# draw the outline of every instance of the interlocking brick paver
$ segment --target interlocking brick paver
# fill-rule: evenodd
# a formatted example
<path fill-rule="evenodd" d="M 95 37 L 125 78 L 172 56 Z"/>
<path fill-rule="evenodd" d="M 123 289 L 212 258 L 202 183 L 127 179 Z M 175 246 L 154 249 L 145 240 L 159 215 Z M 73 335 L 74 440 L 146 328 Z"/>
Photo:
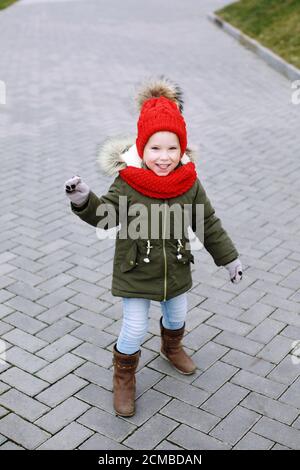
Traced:
<path fill-rule="evenodd" d="M 70 450 L 76 448 L 81 444 L 89 437 L 94 433 L 91 430 L 81 425 L 76 422 L 73 422 L 45 442 L 36 449 L 41 450 Z"/>
<path fill-rule="evenodd" d="M 7 437 L 12 439 L 16 443 L 20 444 L 27 449 L 34 449 L 43 442 L 50 437 L 50 434 L 42 430 L 36 426 L 21 418 L 15 414 L 11 413 L 1 419 L 0 424 L 0 432 Z"/>
<path fill-rule="evenodd" d="M 52 434 L 54 434 L 72 422 L 90 408 L 90 406 L 82 401 L 74 397 L 70 397 L 52 410 L 42 416 L 42 417 L 35 421 L 35 424 L 40 427 Z"/>
<path fill-rule="evenodd" d="M 297 127 L 300 105 L 293 105 L 291 83 L 207 19 L 207 14 L 233 0 L 210 0 L 178 2 L 161 2 L 157 18 L 154 2 L 145 2 L 142 13 L 137 0 L 130 0 L 130 9 L 119 0 L 112 4 L 103 0 L 23 0 L 0 12 L 0 80 L 6 83 L 7 104 L 0 104 L 1 213 L 0 218 L 0 333 L 4 351 L 0 350 L 0 449 L 138 449 L 144 443 L 148 449 L 299 449 L 300 367 L 297 345 L 300 340 L 300 267 L 299 231 L 300 209 L 296 196 L 299 192 L 299 154 L 300 136 Z M 152 302 L 149 314 L 149 324 L 136 377 L 136 415 L 127 419 L 115 417 L 112 400 L 112 350 L 122 324 L 122 300 L 111 295 L 114 240 L 98 238 L 94 229 L 75 217 L 63 192 L 63 181 L 78 173 L 99 196 L 107 191 L 113 179 L 100 172 L 96 162 L 97 149 L 107 136 L 134 134 L 137 116 L 134 102 L 135 86 L 148 76 L 166 74 L 183 88 L 189 144 L 198 146 L 197 171 L 217 212 L 236 245 L 244 267 L 243 282 L 230 284 L 227 270 L 217 266 L 205 250 L 195 251 L 195 263 L 192 267 L 194 283 L 188 295 L 188 312 L 183 346 L 197 365 L 197 372 L 189 377 L 180 374 L 160 356 L 159 302 Z"/>
<path fill-rule="evenodd" d="M 49 407 L 42 404 L 37 399 L 33 399 L 15 389 L 11 389 L 1 395 L 0 396 L 0 404 L 1 404 L 21 416 L 30 421 L 34 421 L 49 410 Z"/>
<path fill-rule="evenodd" d="M 11 368 L 0 374 L 0 379 L 13 387 L 14 387 L 30 396 L 34 396 L 42 390 L 49 386 L 49 383 L 44 380 L 42 380 L 35 375 L 26 372 L 16 367 L 11 367 Z"/>
<path fill-rule="evenodd" d="M 123 443 L 133 449 L 153 449 L 160 442 L 172 432 L 178 425 L 175 421 L 159 414 L 157 414 L 150 419 L 137 430 L 128 438 Z"/>

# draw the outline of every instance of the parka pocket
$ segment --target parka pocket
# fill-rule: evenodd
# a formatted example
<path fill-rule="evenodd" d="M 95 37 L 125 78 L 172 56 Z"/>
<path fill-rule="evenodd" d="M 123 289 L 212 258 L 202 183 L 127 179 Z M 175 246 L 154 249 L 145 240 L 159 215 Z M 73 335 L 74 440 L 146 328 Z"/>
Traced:
<path fill-rule="evenodd" d="M 187 264 L 191 262 L 194 264 L 194 257 L 190 250 L 186 249 L 185 246 L 186 241 L 185 240 L 183 245 L 181 239 L 178 239 L 177 242 L 177 251 L 176 258 L 178 263 L 183 264 Z"/>
<path fill-rule="evenodd" d="M 135 268 L 138 263 L 137 262 L 137 244 L 135 240 L 132 244 L 132 245 L 125 255 L 125 260 L 121 263 L 120 268 L 121 272 L 125 272 L 130 271 L 134 268 Z"/>
<path fill-rule="evenodd" d="M 190 263 L 190 262 L 194 264 L 194 258 L 193 254 L 188 251 L 183 251 L 182 253 L 182 257 L 178 259 L 178 257 L 177 256 L 177 261 L 182 264 L 186 264 Z"/>

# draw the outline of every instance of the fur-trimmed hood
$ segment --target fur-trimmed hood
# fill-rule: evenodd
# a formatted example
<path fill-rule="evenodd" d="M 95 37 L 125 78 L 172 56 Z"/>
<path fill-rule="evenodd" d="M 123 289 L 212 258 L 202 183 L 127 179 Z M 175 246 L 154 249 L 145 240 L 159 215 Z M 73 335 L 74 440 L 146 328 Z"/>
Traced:
<path fill-rule="evenodd" d="M 128 137 L 115 137 L 107 139 L 98 150 L 97 158 L 97 162 L 102 172 L 111 176 L 116 176 L 119 171 L 129 166 L 133 166 L 139 168 L 146 168 L 143 160 L 139 157 L 135 143 L 135 138 L 127 136 Z M 189 161 L 196 163 L 196 149 L 191 147 L 187 147 L 180 161 L 182 165 L 191 162 Z"/>

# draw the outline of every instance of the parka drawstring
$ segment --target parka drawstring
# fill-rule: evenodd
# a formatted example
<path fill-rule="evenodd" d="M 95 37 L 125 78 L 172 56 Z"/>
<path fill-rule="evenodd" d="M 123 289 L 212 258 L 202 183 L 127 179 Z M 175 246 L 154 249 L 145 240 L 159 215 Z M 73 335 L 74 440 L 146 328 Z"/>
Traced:
<path fill-rule="evenodd" d="M 181 239 L 178 239 L 177 242 L 177 258 L 179 261 L 182 257 L 182 254 L 180 252 L 181 248 L 183 248 L 183 246 L 181 242 Z"/>
<path fill-rule="evenodd" d="M 153 248 L 152 244 L 151 246 L 150 244 L 150 240 L 147 240 L 147 250 L 146 257 L 142 260 L 146 263 L 149 263 L 150 261 L 149 256 L 151 248 Z"/>

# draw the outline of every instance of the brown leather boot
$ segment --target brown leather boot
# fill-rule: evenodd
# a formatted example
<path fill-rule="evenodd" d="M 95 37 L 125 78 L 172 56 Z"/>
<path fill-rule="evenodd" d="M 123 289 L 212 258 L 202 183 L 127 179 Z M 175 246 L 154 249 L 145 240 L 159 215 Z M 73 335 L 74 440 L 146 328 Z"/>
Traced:
<path fill-rule="evenodd" d="M 116 414 L 122 416 L 133 416 L 135 413 L 135 401 L 136 383 L 135 374 L 141 353 L 141 349 L 134 354 L 130 355 L 122 354 L 116 350 L 116 343 L 113 349 L 113 363 L 114 367 L 113 384 L 113 404 Z"/>
<path fill-rule="evenodd" d="M 169 361 L 177 371 L 185 375 L 189 375 L 195 372 L 197 367 L 192 360 L 186 353 L 181 345 L 181 341 L 183 337 L 185 328 L 185 323 L 182 328 L 176 330 L 166 329 L 162 324 L 162 316 L 160 319 L 161 341 L 161 348 L 160 355 L 165 359 Z"/>

